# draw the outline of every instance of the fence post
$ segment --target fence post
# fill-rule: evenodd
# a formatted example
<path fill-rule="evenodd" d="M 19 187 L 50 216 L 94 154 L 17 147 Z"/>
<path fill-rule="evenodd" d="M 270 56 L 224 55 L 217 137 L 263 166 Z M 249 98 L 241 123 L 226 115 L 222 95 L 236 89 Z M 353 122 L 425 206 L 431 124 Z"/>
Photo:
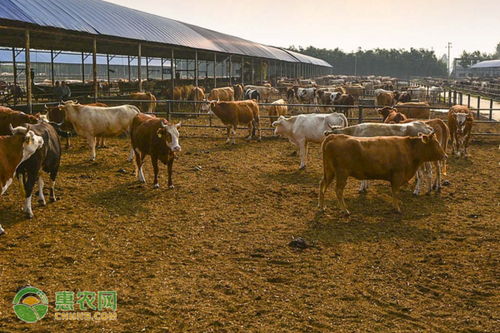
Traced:
<path fill-rule="evenodd" d="M 363 121 L 363 109 L 362 105 L 358 105 L 358 124 L 362 123 Z"/>
<path fill-rule="evenodd" d="M 167 112 L 167 118 L 170 123 L 171 117 L 171 109 L 172 105 L 170 104 L 172 104 L 170 100 L 169 102 L 166 103 L 168 103 Z"/>
<path fill-rule="evenodd" d="M 480 117 L 480 104 L 481 96 L 478 95 L 477 100 L 477 118 L 479 121 Z"/>
<path fill-rule="evenodd" d="M 489 116 L 489 120 L 492 120 L 493 110 L 493 99 L 490 99 L 490 107 Z"/>
<path fill-rule="evenodd" d="M 469 94 L 467 94 L 467 107 L 470 108 L 471 104 L 471 95 Z"/>

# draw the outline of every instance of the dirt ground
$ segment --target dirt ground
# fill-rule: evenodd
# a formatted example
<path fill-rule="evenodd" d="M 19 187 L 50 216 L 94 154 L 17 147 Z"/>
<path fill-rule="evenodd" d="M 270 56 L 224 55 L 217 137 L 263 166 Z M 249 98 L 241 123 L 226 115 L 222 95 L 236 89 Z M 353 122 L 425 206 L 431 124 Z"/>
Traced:
<path fill-rule="evenodd" d="M 96 162 L 88 162 L 89 153 L 82 140 L 74 140 L 74 148 L 64 153 L 57 187 L 58 201 L 42 208 L 34 204 L 35 219 L 25 220 L 21 212 L 22 203 L 15 183 L 0 200 L 0 222 L 8 233 L 0 238 L 0 332 L 16 332 L 33 328 L 38 332 L 84 331 L 121 332 L 159 331 L 228 332 L 381 332 L 493 332 L 498 330 L 500 318 L 499 275 L 499 142 L 474 142 L 469 160 L 450 159 L 446 180 L 450 182 L 439 195 L 413 197 L 410 186 L 401 192 L 403 214 L 399 215 L 391 210 L 389 184 L 375 181 L 366 196 L 357 194 L 358 181 L 351 179 L 346 190 L 346 202 L 353 215 L 347 218 L 340 213 L 332 189 L 327 192 L 327 212 L 319 215 L 316 209 L 321 167 L 318 145 L 311 145 L 308 170 L 298 171 L 299 161 L 291 145 L 282 139 L 267 138 L 260 142 L 244 142 L 242 130 L 235 146 L 224 145 L 223 130 L 181 128 L 181 138 L 182 152 L 174 166 L 174 190 L 166 189 L 166 167 L 161 167 L 160 189 L 152 190 L 152 169 L 148 158 L 145 168 L 147 185 L 136 182 L 133 165 L 127 162 L 128 143 L 126 139 L 109 139 L 107 148 L 98 150 Z M 113 322 L 83 322 L 55 321 L 54 316 L 55 291 L 116 290 L 118 295 L 118 320 Z M 49 314 L 36 324 L 26 324 L 17 319 L 12 309 L 12 300 L 19 287 L 32 285 L 43 290 L 49 296 Z M 287 245 L 294 237 L 304 237 L 314 246 L 302 251 Z"/>

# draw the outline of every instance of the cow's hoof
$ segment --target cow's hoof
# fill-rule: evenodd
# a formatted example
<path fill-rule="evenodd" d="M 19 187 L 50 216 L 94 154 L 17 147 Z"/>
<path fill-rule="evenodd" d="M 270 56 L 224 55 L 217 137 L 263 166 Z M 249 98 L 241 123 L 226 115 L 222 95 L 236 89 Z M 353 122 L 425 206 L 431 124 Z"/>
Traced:
<path fill-rule="evenodd" d="M 300 170 L 305 170 L 306 168 L 305 164 L 304 166 L 300 166 L 299 169 Z"/>
<path fill-rule="evenodd" d="M 419 196 L 420 192 L 419 194 L 419 191 L 414 191 L 412 194 L 415 196 Z"/>
<path fill-rule="evenodd" d="M 343 212 L 344 216 L 350 216 L 351 214 L 351 212 L 347 210 L 346 210 Z"/>
<path fill-rule="evenodd" d="M 174 185 L 171 185 L 167 188 L 172 189 L 176 188 L 175 187 Z"/>
<path fill-rule="evenodd" d="M 367 189 L 361 189 L 357 191 L 359 192 L 357 193 L 362 194 L 366 194 L 367 193 Z"/>
<path fill-rule="evenodd" d="M 33 219 L 34 215 L 31 213 L 25 213 L 25 217 L 28 219 Z"/>
<path fill-rule="evenodd" d="M 52 201 L 52 203 L 57 201 L 57 198 L 53 197 L 55 198 L 51 198 L 49 199 L 51 203 Z"/>
<path fill-rule="evenodd" d="M 154 183 L 153 188 L 156 189 L 160 188 L 160 185 L 159 184 L 155 184 Z"/>
<path fill-rule="evenodd" d="M 39 205 L 44 206 L 46 206 L 46 201 L 44 200 L 38 200 Z"/>

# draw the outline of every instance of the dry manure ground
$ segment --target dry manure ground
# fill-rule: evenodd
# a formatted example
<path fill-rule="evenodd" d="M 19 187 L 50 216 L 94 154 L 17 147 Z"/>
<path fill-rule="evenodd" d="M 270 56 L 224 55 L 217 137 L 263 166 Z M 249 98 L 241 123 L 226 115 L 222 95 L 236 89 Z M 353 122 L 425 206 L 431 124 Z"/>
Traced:
<path fill-rule="evenodd" d="M 57 191 L 60 200 L 45 207 L 34 206 L 35 219 L 24 220 L 18 188 L 14 184 L 0 202 L 0 221 L 8 233 L 0 238 L 0 332 L 14 332 L 35 328 L 38 332 L 81 331 L 166 331 L 247 332 L 252 331 L 363 332 L 372 331 L 495 332 L 499 326 L 499 248 L 498 244 L 499 204 L 499 159 L 498 142 L 476 142 L 471 146 L 471 160 L 449 160 L 448 184 L 440 195 L 413 197 L 410 186 L 401 192 L 403 214 L 398 216 L 391 209 L 389 184 L 375 181 L 366 196 L 357 194 L 358 181 L 350 180 L 346 189 L 346 201 L 353 214 L 347 218 L 339 212 L 332 188 L 327 193 L 327 211 L 323 215 L 316 212 L 318 185 L 322 173 L 318 145 L 311 145 L 308 170 L 298 171 L 298 158 L 290 144 L 281 139 L 266 138 L 261 142 L 245 142 L 240 138 L 235 146 L 224 145 L 223 130 L 181 128 L 183 151 L 174 165 L 174 190 L 167 190 L 165 166 L 161 168 L 161 189 L 152 189 L 152 169 L 148 158 L 145 168 L 147 184 L 139 184 L 133 174 L 134 166 L 126 161 L 128 148 L 126 139 L 109 139 L 107 149 L 99 149 L 96 162 L 88 162 L 88 150 L 81 139 L 74 140 L 74 147 L 64 153 Z M 116 290 L 118 294 L 118 320 L 112 323 L 54 321 L 54 292 L 63 290 L 80 291 Z M 48 293 L 50 305 L 49 314 L 36 324 L 26 324 L 17 319 L 12 310 L 12 299 L 17 289 L 30 283 Z M 314 246 L 304 250 L 292 249 L 287 243 L 300 235 Z"/>

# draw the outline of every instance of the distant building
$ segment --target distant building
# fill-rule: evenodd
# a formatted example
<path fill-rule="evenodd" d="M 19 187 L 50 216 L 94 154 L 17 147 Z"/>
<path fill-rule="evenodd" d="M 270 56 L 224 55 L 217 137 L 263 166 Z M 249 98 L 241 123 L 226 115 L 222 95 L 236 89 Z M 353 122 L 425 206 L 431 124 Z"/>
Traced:
<path fill-rule="evenodd" d="M 488 78 L 496 77 L 500 77 L 500 59 L 496 60 L 489 60 L 478 62 L 468 67 L 464 67 L 460 65 L 458 61 L 456 61 L 460 59 L 454 59 L 454 67 L 451 76 L 456 78 L 477 77 L 490 77 Z"/>

